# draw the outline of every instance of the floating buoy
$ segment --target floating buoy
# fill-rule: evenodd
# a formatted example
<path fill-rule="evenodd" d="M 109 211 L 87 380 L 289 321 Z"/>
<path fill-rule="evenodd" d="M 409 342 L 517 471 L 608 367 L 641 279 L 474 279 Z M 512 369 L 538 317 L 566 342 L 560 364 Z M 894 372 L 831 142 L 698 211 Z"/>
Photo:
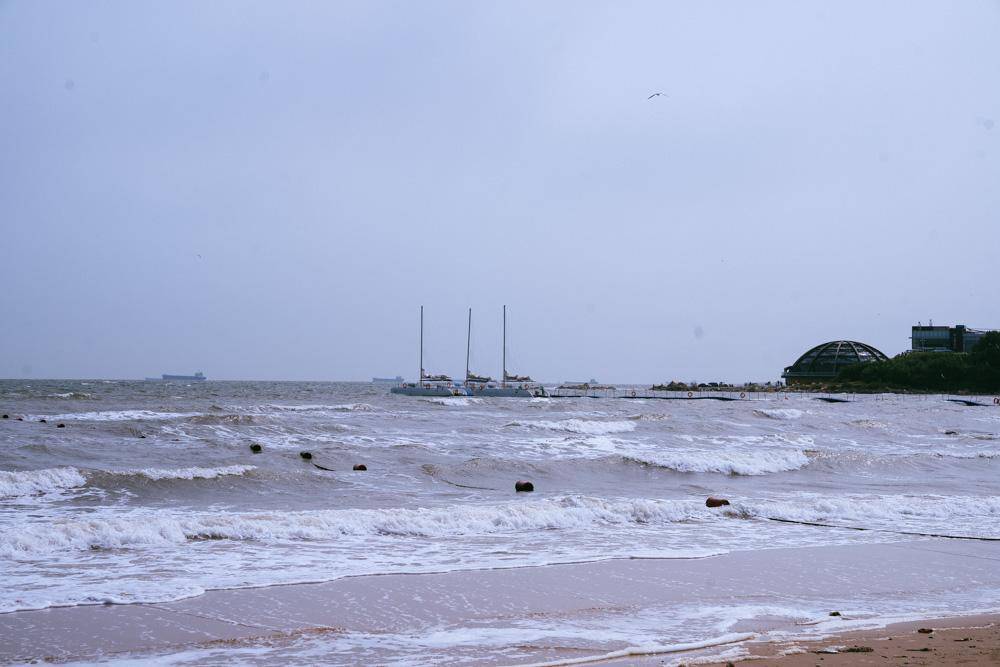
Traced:
<path fill-rule="evenodd" d="M 23 421 L 23 417 L 17 417 L 17 421 Z"/>
<path fill-rule="evenodd" d="M 47 420 L 43 418 L 41 418 L 40 420 L 39 418 L 39 423 L 47 423 Z"/>
<path fill-rule="evenodd" d="M 57 428 L 65 428 L 65 424 L 63 423 L 58 423 L 57 426 Z"/>
<path fill-rule="evenodd" d="M 917 633 L 925 634 L 929 634 L 933 633 L 933 629 L 929 628 L 919 628 Z"/>
<path fill-rule="evenodd" d="M 829 616 L 833 617 L 837 617 L 841 616 L 841 613 L 838 611 L 831 611 L 829 614 Z"/>
<path fill-rule="evenodd" d="M 354 471 L 367 471 L 367 468 L 365 464 L 356 464 L 352 467 Z"/>
<path fill-rule="evenodd" d="M 2 419 L 8 419 L 10 415 L 4 414 L 2 415 Z"/>
<path fill-rule="evenodd" d="M 714 497 L 708 497 L 706 501 L 706 506 L 711 508 L 730 505 L 730 503 L 727 499 Z"/>
<path fill-rule="evenodd" d="M 311 453 L 307 451 L 301 451 L 299 454 L 301 458 L 306 460 L 310 460 L 313 458 Z"/>
<path fill-rule="evenodd" d="M 520 480 L 515 483 L 515 492 L 533 492 L 534 488 L 532 482 L 523 480 Z"/>
<path fill-rule="evenodd" d="M 250 447 L 251 452 L 257 454 L 257 453 L 261 453 L 262 449 L 261 445 L 256 443 L 252 443 Z"/>
<path fill-rule="evenodd" d="M 958 433 L 957 431 L 951 430 L 948 430 L 944 431 L 945 436 L 946 435 L 957 435 Z"/>

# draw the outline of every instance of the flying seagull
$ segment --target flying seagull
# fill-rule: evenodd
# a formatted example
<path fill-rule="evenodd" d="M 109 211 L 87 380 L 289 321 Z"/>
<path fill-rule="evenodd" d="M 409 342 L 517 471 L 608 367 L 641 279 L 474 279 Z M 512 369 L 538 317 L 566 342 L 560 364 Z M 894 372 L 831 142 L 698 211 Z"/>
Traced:
<path fill-rule="evenodd" d="M 647 97 L 647 100 L 651 99 L 657 96 L 667 96 L 667 95 L 661 92 L 656 92 Z"/>

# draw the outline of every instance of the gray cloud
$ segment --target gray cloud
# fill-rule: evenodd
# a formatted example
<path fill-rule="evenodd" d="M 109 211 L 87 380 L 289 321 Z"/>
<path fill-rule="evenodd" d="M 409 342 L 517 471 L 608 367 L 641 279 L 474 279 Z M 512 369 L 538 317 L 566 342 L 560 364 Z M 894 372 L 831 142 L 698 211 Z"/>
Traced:
<path fill-rule="evenodd" d="M 476 358 L 499 365 L 499 305 L 510 303 L 517 370 L 552 380 L 768 379 L 814 343 L 841 336 L 866 341 L 891 354 L 907 347 L 908 327 L 918 319 L 1000 327 L 995 295 L 1000 134 L 986 130 L 983 120 L 1000 117 L 1000 91 L 995 84 L 1000 14 L 996 4 L 911 2 L 820 4 L 504 3 L 37 3 L 0 3 L 0 220 L 4 241 L 0 250 L 0 376 L 129 377 L 200 369 L 218 378 L 363 378 L 414 371 L 418 305 L 427 305 L 428 367 L 457 373 L 464 364 L 465 307 L 476 309 Z"/>

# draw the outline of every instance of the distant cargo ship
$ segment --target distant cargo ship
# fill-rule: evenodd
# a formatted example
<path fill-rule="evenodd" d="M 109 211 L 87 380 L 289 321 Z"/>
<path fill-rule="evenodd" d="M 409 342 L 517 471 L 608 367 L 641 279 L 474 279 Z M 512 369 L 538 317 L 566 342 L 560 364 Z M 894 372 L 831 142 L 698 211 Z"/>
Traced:
<path fill-rule="evenodd" d="M 164 374 L 159 378 L 152 378 L 150 377 L 144 378 L 148 381 L 205 381 L 206 378 L 202 372 L 198 372 L 193 375 L 180 375 Z"/>
<path fill-rule="evenodd" d="M 393 378 L 389 378 L 373 377 L 371 382 L 378 384 L 398 384 L 403 382 L 404 378 L 398 375 Z"/>

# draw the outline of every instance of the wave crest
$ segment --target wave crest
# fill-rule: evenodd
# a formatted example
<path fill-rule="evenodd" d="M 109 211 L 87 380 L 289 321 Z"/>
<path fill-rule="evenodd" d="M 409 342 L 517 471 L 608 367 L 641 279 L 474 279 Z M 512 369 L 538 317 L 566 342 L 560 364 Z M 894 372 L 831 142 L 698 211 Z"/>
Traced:
<path fill-rule="evenodd" d="M 158 514 L 134 513 L 118 518 L 99 518 L 26 525 L 0 536 L 0 557 L 13 558 L 54 551 L 129 548 L 175 544 L 193 540 L 212 539 L 250 541 L 326 540 L 342 536 L 444 537 L 544 530 L 583 528 L 627 524 L 666 524 L 705 517 L 704 509 L 695 501 L 636 499 L 612 501 L 583 496 L 566 496 L 530 502 L 511 502 L 499 504 L 412 509 L 327 510 L 308 512 Z"/>
<path fill-rule="evenodd" d="M 756 416 L 770 419 L 783 420 L 793 420 L 800 419 L 805 413 L 801 410 L 793 408 L 776 408 L 770 409 L 762 408 L 760 409 L 754 409 L 753 412 Z"/>
<path fill-rule="evenodd" d="M 636 427 L 635 421 L 609 421 L 574 419 L 568 419 L 557 421 L 529 421 L 515 420 L 505 425 L 509 427 L 520 427 L 536 429 L 543 429 L 568 432 L 586 435 L 605 435 L 615 433 L 622 433 L 634 431 Z"/>
<path fill-rule="evenodd" d="M 802 450 L 713 451 L 681 450 L 666 450 L 662 451 L 629 454 L 625 458 L 645 464 L 658 466 L 685 473 L 717 473 L 752 476 L 795 470 L 805 467 L 811 462 L 809 458 Z"/>
<path fill-rule="evenodd" d="M 213 468 L 193 467 L 174 469 L 161 469 L 153 468 L 112 471 L 105 473 L 117 476 L 132 476 L 143 477 L 153 481 L 168 480 L 179 480 L 212 479 L 225 476 L 240 476 L 257 468 L 252 465 L 233 465 Z"/>
<path fill-rule="evenodd" d="M 82 486 L 86 483 L 84 476 L 75 468 L 71 467 L 57 468 L 10 472 L 6 471 L 0 471 L 0 498 L 12 498 L 39 495 L 57 492 Z"/>

